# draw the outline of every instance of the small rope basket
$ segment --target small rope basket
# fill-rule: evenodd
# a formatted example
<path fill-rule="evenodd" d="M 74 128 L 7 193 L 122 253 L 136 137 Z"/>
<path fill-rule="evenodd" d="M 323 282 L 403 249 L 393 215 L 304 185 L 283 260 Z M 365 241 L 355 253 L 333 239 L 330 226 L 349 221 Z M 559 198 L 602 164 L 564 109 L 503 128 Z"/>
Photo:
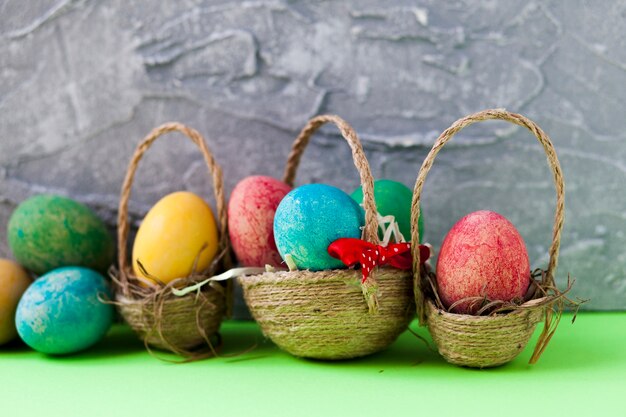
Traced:
<path fill-rule="evenodd" d="M 513 360 L 526 346 L 539 322 L 544 318 L 544 327 L 530 361 L 531 365 L 537 361 L 545 349 L 556 329 L 563 306 L 563 294 L 555 287 L 554 276 L 557 265 L 564 214 L 564 185 L 561 168 L 554 148 L 548 136 L 535 123 L 521 115 L 508 112 L 501 109 L 494 109 L 479 112 L 457 120 L 439 136 L 423 163 L 419 172 L 415 186 L 412 204 L 412 249 L 416 308 L 420 324 L 426 324 L 441 355 L 450 363 L 462 366 L 481 368 L 498 366 Z M 423 186 L 436 156 L 443 146 L 457 133 L 465 127 L 484 120 L 503 120 L 526 128 L 531 131 L 543 147 L 553 175 L 557 198 L 548 269 L 541 272 L 541 281 L 531 279 L 531 286 L 523 302 L 518 305 L 495 301 L 494 308 L 479 316 L 450 313 L 442 304 L 437 293 L 436 276 L 426 267 L 420 268 L 420 255 L 416 245 L 419 241 L 419 231 L 417 224 L 420 212 L 420 202 Z"/>
<path fill-rule="evenodd" d="M 193 285 L 211 276 L 220 269 L 230 267 L 229 243 L 228 239 L 226 209 L 221 168 L 215 161 L 203 138 L 198 132 L 179 123 L 167 123 L 156 128 L 138 145 L 130 162 L 122 188 L 118 216 L 118 269 L 112 269 L 111 274 L 116 292 L 115 302 L 123 318 L 145 343 L 147 349 L 155 348 L 172 352 L 191 360 L 216 355 L 215 340 L 219 341 L 218 329 L 227 310 L 230 290 L 230 286 L 212 282 L 199 290 L 182 296 L 175 295 L 171 290 Z M 158 283 L 147 285 L 136 276 L 128 263 L 127 250 L 127 243 L 129 231 L 128 214 L 128 203 L 135 172 L 142 157 L 156 139 L 167 133 L 176 131 L 182 133 L 199 147 L 212 178 L 218 213 L 219 241 L 218 254 L 210 267 L 205 271 L 193 271 L 190 276 L 178 278 L 166 284 Z"/>
<path fill-rule="evenodd" d="M 360 271 L 347 269 L 329 270 L 315 272 L 306 270 L 285 272 L 268 272 L 253 276 L 244 276 L 239 278 L 247 305 L 266 336 L 282 349 L 295 356 L 315 359 L 332 360 L 350 359 L 375 353 L 388 347 L 407 327 L 414 314 L 412 273 L 394 268 L 380 268 L 362 284 Z M 283 181 L 292 187 L 301 156 L 311 137 L 322 125 L 331 122 L 335 124 L 351 148 L 354 163 L 359 173 L 364 195 L 365 220 L 364 237 L 370 243 L 378 243 L 378 223 L 370 168 L 357 135 L 349 124 L 335 115 L 322 115 L 311 119 L 294 142 L 286 167 Z"/>

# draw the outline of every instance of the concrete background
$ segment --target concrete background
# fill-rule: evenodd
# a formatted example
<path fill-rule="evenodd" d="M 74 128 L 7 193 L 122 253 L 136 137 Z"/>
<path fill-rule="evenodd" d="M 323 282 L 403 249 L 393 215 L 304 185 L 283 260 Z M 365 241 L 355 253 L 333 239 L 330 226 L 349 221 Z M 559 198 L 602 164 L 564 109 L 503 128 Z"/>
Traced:
<path fill-rule="evenodd" d="M 622 309 L 626 307 L 626 196 L 623 185 L 626 178 L 626 1 L 388 1 L 225 1 L 191 0 L 156 2 L 69 0 L 30 2 L 0 0 L 0 255 L 7 255 L 5 225 L 13 207 L 27 196 L 45 191 L 66 194 L 91 205 L 114 227 L 119 188 L 134 145 L 154 126 L 175 119 L 202 131 L 224 169 L 228 191 L 245 175 L 262 174 L 280 177 L 291 142 L 309 117 L 321 113 L 337 113 L 353 124 L 363 140 L 375 177 L 397 179 L 412 187 L 420 165 L 436 136 L 458 117 L 486 108 L 503 107 L 532 117 L 551 135 L 562 163 L 567 184 L 566 218 L 558 279 L 563 286 L 569 273 L 577 279 L 573 294 L 590 299 L 587 309 Z M 480 209 L 498 210 L 516 224 L 526 241 L 533 266 L 545 265 L 554 206 L 554 189 L 542 149 L 527 131 L 492 121 L 466 130 L 441 153 L 425 187 L 426 238 L 437 247 L 452 224 L 464 214 Z M 155 144 L 140 168 L 130 208 L 137 219 L 162 195 L 184 187 L 209 197 L 210 185 L 198 151 L 178 137 Z M 359 184 L 346 147 L 332 128 L 317 136 L 304 156 L 298 182 L 319 181 L 337 185 L 350 192 Z"/>

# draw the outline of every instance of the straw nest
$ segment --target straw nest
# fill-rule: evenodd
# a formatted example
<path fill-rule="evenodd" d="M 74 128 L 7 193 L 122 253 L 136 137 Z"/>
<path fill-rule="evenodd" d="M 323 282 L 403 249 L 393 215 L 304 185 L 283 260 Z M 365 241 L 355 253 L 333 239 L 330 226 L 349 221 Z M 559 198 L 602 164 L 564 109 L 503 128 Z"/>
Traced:
<path fill-rule="evenodd" d="M 214 160 L 203 138 L 198 132 L 179 123 L 168 123 L 154 129 L 138 146 L 131 160 L 122 189 L 118 218 L 118 268 L 111 270 L 111 275 L 115 290 L 115 303 L 124 319 L 145 343 L 146 347 L 166 350 L 192 360 L 215 355 L 219 339 L 218 331 L 222 320 L 228 309 L 230 286 L 213 282 L 194 292 L 181 296 L 174 295 L 172 289 L 190 286 L 206 279 L 221 269 L 230 267 L 230 263 L 226 211 L 221 169 Z M 167 284 L 156 282 L 146 283 L 145 279 L 138 278 L 128 263 L 127 250 L 127 243 L 129 231 L 128 216 L 128 203 L 135 172 L 143 155 L 155 140 L 165 134 L 174 131 L 181 132 L 200 148 L 212 178 L 217 205 L 220 238 L 217 258 L 206 271 L 193 272 L 188 276 L 174 280 Z"/>
<path fill-rule="evenodd" d="M 441 134 L 421 166 L 415 186 L 412 207 L 412 244 L 414 279 L 414 290 L 418 317 L 422 325 L 427 325 L 441 355 L 449 362 L 457 365 L 480 368 L 498 366 L 510 361 L 523 351 L 539 322 L 544 319 L 544 328 L 537 342 L 530 363 L 535 363 L 546 348 L 559 322 L 565 297 L 555 286 L 554 277 L 557 263 L 564 217 L 564 185 L 561 168 L 554 148 L 548 136 L 535 123 L 521 115 L 508 112 L 502 109 L 493 109 L 473 114 L 458 120 Z M 419 238 L 417 223 L 419 217 L 422 188 L 436 156 L 443 146 L 457 133 L 465 127 L 480 121 L 493 119 L 507 121 L 529 129 L 544 148 L 553 176 L 557 196 L 552 241 L 549 251 L 549 264 L 547 270 L 542 272 L 540 281 L 533 280 L 526 298 L 518 303 L 482 299 L 472 300 L 481 303 L 481 315 L 456 314 L 449 311 L 440 302 L 437 292 L 435 275 L 425 268 L 419 268 L 420 260 L 417 245 Z"/>
<path fill-rule="evenodd" d="M 384 268 L 373 272 L 363 284 L 360 271 L 343 269 L 314 272 L 309 271 L 269 272 L 260 275 L 240 277 L 240 281 L 248 307 L 266 335 L 281 348 L 296 356 L 318 359 L 333 360 L 354 358 L 378 352 L 389 346 L 407 327 L 414 313 L 412 289 L 412 278 L 410 272 Z M 371 243 L 378 243 L 378 227 L 373 189 L 373 179 L 359 139 L 350 125 L 341 118 L 331 115 L 323 115 L 311 119 L 294 142 L 286 167 L 283 182 L 293 186 L 295 175 L 301 156 L 313 133 L 326 123 L 331 122 L 335 124 L 351 148 L 354 163 L 360 175 L 364 196 L 363 203 L 365 215 L 364 239 Z"/>

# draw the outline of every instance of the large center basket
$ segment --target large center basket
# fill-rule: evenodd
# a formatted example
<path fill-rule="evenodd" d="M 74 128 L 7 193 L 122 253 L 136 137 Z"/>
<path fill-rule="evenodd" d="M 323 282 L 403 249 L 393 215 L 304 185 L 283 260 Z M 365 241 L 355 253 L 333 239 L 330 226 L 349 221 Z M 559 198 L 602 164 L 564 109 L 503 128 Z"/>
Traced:
<path fill-rule="evenodd" d="M 500 109 L 482 111 L 462 118 L 455 122 L 439 136 L 423 163 L 419 172 L 415 186 L 412 204 L 412 245 L 419 243 L 419 230 L 417 226 L 420 210 L 420 202 L 423 186 L 437 154 L 453 136 L 465 127 L 484 120 L 503 120 L 527 128 L 538 140 L 543 147 L 553 176 L 557 195 L 552 240 L 549 250 L 549 262 L 547 270 L 541 272 L 542 280 L 532 280 L 531 289 L 522 304 L 498 309 L 487 315 L 477 315 L 456 314 L 446 310 L 439 300 L 436 285 L 436 276 L 426 268 L 420 268 L 419 250 L 412 246 L 416 305 L 418 317 L 421 324 L 426 324 L 440 353 L 448 362 L 462 366 L 483 368 L 501 365 L 514 359 L 526 346 L 538 323 L 544 318 L 545 324 L 530 361 L 535 363 L 546 347 L 557 326 L 560 316 L 562 295 L 555 286 L 554 275 L 557 265 L 564 214 L 564 184 L 561 168 L 554 148 L 547 134 L 535 123 L 523 116 Z"/>
<path fill-rule="evenodd" d="M 239 277 L 248 307 L 265 335 L 282 349 L 295 356 L 328 360 L 350 359 L 371 354 L 387 348 L 407 327 L 414 314 L 414 307 L 411 272 L 390 268 L 380 268 L 361 285 L 361 271 L 346 269 L 327 270 L 315 272 L 306 270 L 273 272 L 267 272 L 259 275 Z M 378 243 L 378 227 L 373 189 L 373 179 L 359 139 L 350 125 L 338 116 L 322 115 L 310 120 L 294 142 L 285 170 L 284 182 L 292 186 L 301 156 L 313 133 L 326 123 L 333 122 L 351 148 L 354 163 L 359 173 L 364 195 L 365 222 L 364 237 L 368 242 Z"/>
<path fill-rule="evenodd" d="M 138 145 L 130 162 L 122 188 L 118 216 L 118 268 L 111 273 L 115 286 L 115 303 L 124 319 L 140 337 L 148 348 L 152 347 L 169 351 L 189 359 L 196 359 L 215 355 L 217 333 L 226 311 L 228 288 L 218 283 L 202 286 L 199 291 L 180 296 L 173 294 L 172 289 L 186 287 L 204 280 L 219 270 L 230 268 L 229 243 L 228 239 L 226 209 L 221 168 L 215 161 L 202 136 L 196 131 L 179 123 L 167 123 L 156 128 Z M 200 149 L 212 179 L 217 208 L 219 233 L 219 243 L 216 259 L 207 271 L 194 271 L 190 276 L 180 277 L 166 284 L 161 283 L 150 285 L 141 282 L 134 273 L 132 267 L 128 264 L 127 245 L 129 231 L 128 216 L 128 203 L 135 172 L 142 157 L 155 140 L 165 134 L 176 131 L 185 135 Z"/>

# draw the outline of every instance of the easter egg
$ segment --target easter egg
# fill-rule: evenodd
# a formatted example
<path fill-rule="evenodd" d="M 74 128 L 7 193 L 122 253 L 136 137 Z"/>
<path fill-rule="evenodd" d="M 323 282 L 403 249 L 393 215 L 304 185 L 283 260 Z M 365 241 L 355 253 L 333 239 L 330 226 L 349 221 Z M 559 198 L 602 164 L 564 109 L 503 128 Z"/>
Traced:
<path fill-rule="evenodd" d="M 215 257 L 219 244 L 217 226 L 210 206 L 200 197 L 190 192 L 175 192 L 164 197 L 151 208 L 141 223 L 135 239 L 132 254 L 133 269 L 136 275 L 145 279 L 167 283 L 177 278 L 187 277 L 193 272 L 200 272 L 208 268 Z"/>
<path fill-rule="evenodd" d="M 274 234 L 277 247 L 284 261 L 286 255 L 290 255 L 299 269 L 309 269 L 314 271 L 328 269 L 346 268 L 341 261 L 330 256 L 327 251 L 329 244 L 340 238 L 361 238 L 361 229 L 364 225 L 364 212 L 352 198 L 338 188 L 322 184 L 311 184 L 296 188 L 286 195 L 278 206 L 274 220 Z"/>
<path fill-rule="evenodd" d="M 18 303 L 22 295 L 32 281 L 29 275 L 21 266 L 14 262 L 6 259 L 0 259 L 0 345 L 4 344 L 14 339 L 17 335 L 17 331 L 15 327 L 15 314 Z"/>
<path fill-rule="evenodd" d="M 406 241 L 411 241 L 411 209 L 413 192 L 408 187 L 401 183 L 396 181 L 384 179 L 374 181 L 374 194 L 377 210 L 382 216 L 392 215 L 397 223 L 400 231 Z M 358 187 L 350 196 L 360 205 L 363 201 L 363 194 L 362 187 Z M 418 222 L 420 241 L 422 243 L 424 230 L 422 212 L 420 211 Z M 379 229 L 379 237 L 383 237 Z"/>
<path fill-rule="evenodd" d="M 485 297 L 490 300 L 510 301 L 521 298 L 525 295 L 530 284 L 530 265 L 525 243 L 513 224 L 500 214 L 489 211 L 479 211 L 467 215 L 458 221 L 448 233 L 441 247 L 436 269 L 438 292 L 443 304 L 448 307 L 460 300 L 470 297 Z M 481 307 L 480 303 L 462 302 L 452 310 L 458 313 L 473 314 Z"/>
<path fill-rule="evenodd" d="M 38 279 L 26 290 L 18 305 L 15 322 L 19 335 L 26 344 L 38 351 L 48 354 L 65 354 L 77 352 L 91 346 L 103 338 L 112 324 L 114 317 L 114 306 L 104 303 L 101 299 L 111 299 L 111 294 L 105 278 L 94 270 L 81 267 L 62 267 L 49 272 Z"/>
<path fill-rule="evenodd" d="M 265 176 L 252 176 L 244 179 L 236 185 L 231 194 L 228 206 L 228 218 L 229 234 L 232 246 L 238 261 L 245 266 L 263 266 L 267 264 L 278 267 L 282 261 L 274 240 L 273 225 L 275 212 L 281 200 L 292 188 L 279 180 Z"/>
<path fill-rule="evenodd" d="M 83 266 L 105 272 L 114 260 L 115 248 L 113 239 L 102 221 L 88 207 L 69 198 L 53 195 L 38 195 L 24 201 L 14 211 L 8 223 L 8 242 L 15 259 L 26 268 L 37 274 L 41 274 L 62 266 Z"/>

